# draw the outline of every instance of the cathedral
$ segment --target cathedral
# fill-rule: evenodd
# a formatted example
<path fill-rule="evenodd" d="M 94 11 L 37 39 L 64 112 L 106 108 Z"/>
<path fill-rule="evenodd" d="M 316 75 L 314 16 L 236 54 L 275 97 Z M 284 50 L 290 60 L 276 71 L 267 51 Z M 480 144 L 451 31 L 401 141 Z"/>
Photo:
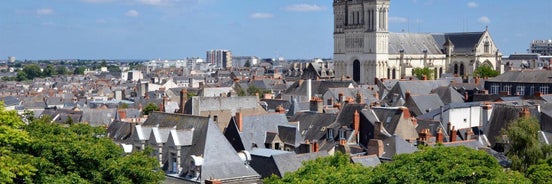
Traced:
<path fill-rule="evenodd" d="M 436 34 L 422 33 L 390 33 L 388 29 L 388 16 L 390 5 L 390 0 L 334 0 L 333 4 L 334 16 L 334 56 L 335 76 L 351 76 L 358 84 L 374 84 L 376 79 L 398 79 L 413 75 L 412 71 L 416 68 L 430 68 L 434 72 L 430 78 L 439 78 L 445 73 L 468 78 L 478 66 L 487 65 L 498 71 L 503 72 L 501 61 L 502 55 L 494 43 L 487 29 L 481 32 L 440 33 Z"/>

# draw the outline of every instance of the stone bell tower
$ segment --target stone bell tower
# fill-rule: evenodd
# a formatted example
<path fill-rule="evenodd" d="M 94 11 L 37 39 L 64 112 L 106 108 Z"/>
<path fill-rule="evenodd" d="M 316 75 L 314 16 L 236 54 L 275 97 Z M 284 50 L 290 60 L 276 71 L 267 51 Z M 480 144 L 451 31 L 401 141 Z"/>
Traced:
<path fill-rule="evenodd" d="M 334 16 L 334 58 L 336 77 L 349 76 L 356 82 L 362 84 L 374 84 L 374 79 L 384 77 L 384 71 L 387 67 L 388 55 L 389 34 L 388 27 L 388 16 L 390 0 L 334 0 L 333 4 Z"/>

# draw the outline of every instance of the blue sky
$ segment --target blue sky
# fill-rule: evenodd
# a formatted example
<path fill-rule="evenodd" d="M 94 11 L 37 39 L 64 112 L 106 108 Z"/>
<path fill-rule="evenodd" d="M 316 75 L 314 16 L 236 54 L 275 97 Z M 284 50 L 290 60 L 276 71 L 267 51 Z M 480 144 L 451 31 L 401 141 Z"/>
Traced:
<path fill-rule="evenodd" d="M 219 48 L 232 50 L 234 55 L 253 55 L 263 57 L 308 58 L 321 57 L 325 58 L 332 57 L 333 45 L 332 29 L 333 25 L 332 0 L 125 0 L 1 0 L 0 5 L 0 60 L 5 60 L 9 56 L 14 56 L 18 59 L 151 59 L 156 58 L 175 59 L 195 56 L 204 58 L 206 50 Z M 391 0 L 390 16 L 390 32 L 422 32 L 426 33 L 476 31 L 483 31 L 487 25 L 495 42 L 504 55 L 525 52 L 533 39 L 552 39 L 552 0 L 525 0 L 521 1 L 507 0 L 498 1 L 482 0 Z"/>

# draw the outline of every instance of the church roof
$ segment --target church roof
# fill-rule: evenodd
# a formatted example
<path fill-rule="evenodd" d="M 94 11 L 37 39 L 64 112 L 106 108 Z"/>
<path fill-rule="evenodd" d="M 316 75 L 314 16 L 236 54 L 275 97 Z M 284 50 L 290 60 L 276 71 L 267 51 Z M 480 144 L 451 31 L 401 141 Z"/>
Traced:
<path fill-rule="evenodd" d="M 440 49 L 444 49 L 444 45 L 448 38 L 450 40 L 454 46 L 454 52 L 457 53 L 472 53 L 475 47 L 479 42 L 484 33 L 485 32 L 461 32 L 459 33 L 443 33 L 431 34 L 436 42 Z"/>
<path fill-rule="evenodd" d="M 440 48 L 442 43 L 439 45 L 431 34 L 409 33 L 389 33 L 389 46 L 388 48 L 389 54 L 400 54 L 401 51 L 404 51 L 405 54 L 424 54 L 424 51 L 426 51 L 430 54 L 442 54 Z"/>

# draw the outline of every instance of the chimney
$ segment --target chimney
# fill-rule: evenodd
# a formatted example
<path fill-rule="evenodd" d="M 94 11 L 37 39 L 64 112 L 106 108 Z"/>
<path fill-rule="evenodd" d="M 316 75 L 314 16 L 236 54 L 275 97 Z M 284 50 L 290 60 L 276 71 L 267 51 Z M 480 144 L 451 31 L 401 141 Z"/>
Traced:
<path fill-rule="evenodd" d="M 405 101 L 409 98 L 411 97 L 411 93 L 410 90 L 407 90 L 405 93 L 405 100 L 404 98 Z"/>
<path fill-rule="evenodd" d="M 428 80 L 427 75 L 423 75 L 422 78 L 422 80 Z"/>
<path fill-rule="evenodd" d="M 474 83 L 477 85 L 479 85 L 480 81 L 480 78 L 478 77 L 474 77 Z"/>
<path fill-rule="evenodd" d="M 120 110 L 118 110 L 118 112 L 120 120 L 126 119 L 126 110 L 122 109 Z"/>
<path fill-rule="evenodd" d="M 443 130 L 440 128 L 438 128 L 437 135 L 436 134 L 436 139 L 437 143 L 443 143 L 444 137 Z"/>
<path fill-rule="evenodd" d="M 308 78 L 306 86 L 307 88 L 307 92 L 306 96 L 307 94 L 307 99 L 311 99 L 312 97 L 312 81 L 313 80 L 309 79 Z"/>
<path fill-rule="evenodd" d="M 353 115 L 354 119 L 353 117 L 353 123 L 356 137 L 357 135 L 358 137 L 360 126 L 360 116 L 358 112 L 358 110 L 355 110 L 354 114 Z"/>
<path fill-rule="evenodd" d="M 360 91 L 361 90 L 359 90 L 356 95 L 356 100 L 357 104 L 364 104 L 364 100 Z"/>
<path fill-rule="evenodd" d="M 456 131 L 454 126 L 453 126 L 450 133 L 450 141 L 448 142 L 456 142 L 457 135 L 457 131 Z"/>
<path fill-rule="evenodd" d="M 217 179 L 208 179 L 210 180 L 205 180 L 205 184 L 222 184 L 222 181 Z"/>
<path fill-rule="evenodd" d="M 159 106 L 159 111 L 161 112 L 165 112 L 164 107 L 164 103 L 160 103 Z"/>
<path fill-rule="evenodd" d="M 339 145 L 344 145 L 342 146 L 347 145 L 347 140 L 343 138 L 342 137 L 339 141 Z"/>
<path fill-rule="evenodd" d="M 374 155 L 374 154 L 380 157 L 383 155 L 384 151 L 384 145 L 382 140 L 376 139 L 370 139 L 368 143 L 367 150 L 367 154 L 370 155 Z"/>
<path fill-rule="evenodd" d="M 184 114 L 185 105 L 187 100 L 187 94 L 188 94 L 186 89 L 182 89 L 180 93 L 180 110 L 179 108 L 180 113 Z"/>
<path fill-rule="evenodd" d="M 238 128 L 238 131 L 241 132 L 243 128 L 243 118 L 241 112 L 236 112 L 235 116 L 235 120 Z"/>
<path fill-rule="evenodd" d="M 403 118 L 405 118 L 406 119 L 411 117 L 411 115 L 408 108 L 406 107 L 401 107 L 401 109 L 403 112 Z"/>
<path fill-rule="evenodd" d="M 163 109 L 159 109 L 161 110 L 159 111 L 166 112 L 165 109 L 165 108 L 167 104 L 168 97 L 165 95 L 163 97 L 163 103 L 162 101 L 163 105 Z"/>
<path fill-rule="evenodd" d="M 319 145 L 317 141 L 315 141 L 317 140 L 313 141 L 313 152 L 318 152 L 319 150 Z"/>
<path fill-rule="evenodd" d="M 469 96 L 467 91 L 465 92 L 464 93 L 464 100 L 467 101 L 468 101 Z"/>
<path fill-rule="evenodd" d="M 338 95 L 338 103 L 343 103 L 343 99 L 344 101 L 343 97 L 344 95 L 341 91 Z"/>
<path fill-rule="evenodd" d="M 149 94 L 146 92 L 145 91 L 144 97 L 145 99 L 149 99 Z"/>
<path fill-rule="evenodd" d="M 334 103 L 333 107 L 339 109 L 340 111 L 341 107 L 341 104 L 339 103 Z"/>
<path fill-rule="evenodd" d="M 142 107 L 143 108 L 141 103 L 139 104 L 138 105 L 138 110 L 141 111 L 142 111 Z"/>
<path fill-rule="evenodd" d="M 379 93 L 376 91 L 373 95 L 376 100 L 379 100 Z"/>
<path fill-rule="evenodd" d="M 273 94 L 271 93 L 265 93 L 263 97 L 265 99 L 273 99 Z"/>
<path fill-rule="evenodd" d="M 374 138 L 378 138 L 380 136 L 381 132 L 381 131 L 383 128 L 383 126 L 381 122 L 377 121 L 375 123 L 374 130 L 374 134 L 373 132 Z"/>
<path fill-rule="evenodd" d="M 275 110 L 276 114 L 277 113 L 285 114 L 286 110 L 285 109 L 282 105 L 278 105 Z"/>
<path fill-rule="evenodd" d="M 519 113 L 519 117 L 522 118 L 528 118 L 530 117 L 530 113 L 527 107 L 523 107 L 521 112 Z"/>
<path fill-rule="evenodd" d="M 310 101 L 310 111 L 321 113 L 323 112 L 323 100 L 317 97 L 313 97 Z"/>
<path fill-rule="evenodd" d="M 539 91 L 538 91 L 534 93 L 534 96 L 537 97 L 541 97 L 542 95 L 543 94 Z"/>
<path fill-rule="evenodd" d="M 451 130 L 451 122 L 448 122 L 447 125 L 447 130 L 445 131 L 450 132 Z"/>
<path fill-rule="evenodd" d="M 474 133 L 471 127 L 465 132 L 465 140 L 470 140 L 474 134 Z"/>

